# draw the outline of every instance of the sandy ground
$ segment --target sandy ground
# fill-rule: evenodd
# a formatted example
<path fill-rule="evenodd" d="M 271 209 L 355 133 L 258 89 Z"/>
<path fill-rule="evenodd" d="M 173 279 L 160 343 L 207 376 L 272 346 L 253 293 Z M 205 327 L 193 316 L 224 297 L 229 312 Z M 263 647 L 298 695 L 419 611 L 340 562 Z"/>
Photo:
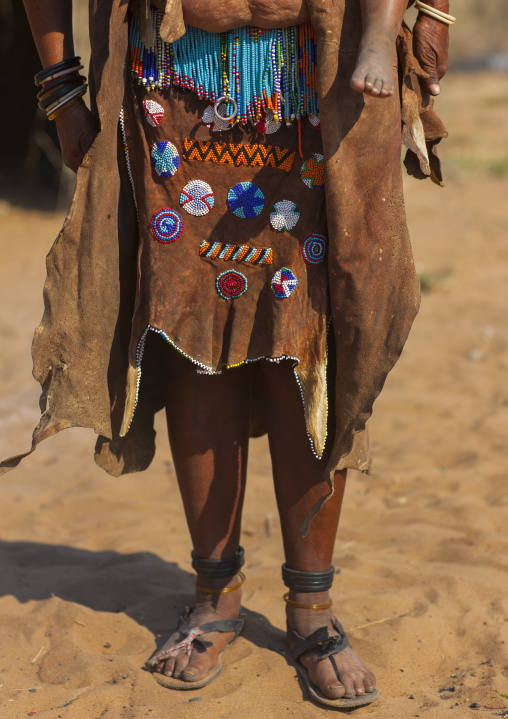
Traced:
<path fill-rule="evenodd" d="M 341 572 L 334 587 L 335 607 L 356 649 L 376 673 L 383 698 L 370 707 L 357 710 L 356 715 L 379 718 L 508 716 L 508 690 L 508 495 L 507 491 L 508 369 L 508 256 L 507 235 L 508 159 L 506 149 L 508 77 L 478 76 L 474 94 L 469 77 L 449 77 L 438 107 L 453 136 L 442 150 L 449 182 L 445 189 L 408 179 L 407 188 L 408 215 L 419 270 L 427 292 L 403 357 L 392 373 L 371 422 L 375 465 L 371 478 L 352 472 L 334 559 Z M 280 576 L 281 542 L 265 438 L 253 442 L 242 542 L 248 555 L 244 603 L 250 617 L 244 634 L 228 652 L 222 675 L 210 686 L 193 693 L 170 692 L 158 686 L 142 666 L 192 595 L 190 547 L 163 422 L 160 418 L 158 454 L 149 472 L 115 481 L 93 465 L 91 431 L 70 430 L 43 444 L 21 467 L 0 480 L 1 541 L 0 604 L 0 718 L 80 719 L 200 718 L 319 717 L 330 711 L 308 701 L 284 655 L 284 608 Z M 37 386 L 31 378 L 29 348 L 32 332 L 41 315 L 44 257 L 63 218 L 1 206 L 0 278 L 1 346 L 0 455 L 5 456 L 26 447 L 37 416 Z"/>

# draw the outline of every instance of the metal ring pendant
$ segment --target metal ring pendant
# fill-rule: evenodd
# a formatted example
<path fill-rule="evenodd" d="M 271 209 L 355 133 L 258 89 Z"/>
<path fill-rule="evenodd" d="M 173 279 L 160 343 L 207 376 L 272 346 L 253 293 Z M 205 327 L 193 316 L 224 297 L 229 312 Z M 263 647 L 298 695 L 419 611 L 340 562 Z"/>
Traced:
<path fill-rule="evenodd" d="M 232 120 L 236 117 L 238 110 L 237 102 L 233 98 L 228 95 L 223 95 L 215 102 L 213 110 L 214 112 L 214 117 L 218 120 L 227 122 Z M 233 111 L 231 115 L 223 116 L 219 114 L 218 109 L 222 102 L 231 102 L 233 105 Z"/>

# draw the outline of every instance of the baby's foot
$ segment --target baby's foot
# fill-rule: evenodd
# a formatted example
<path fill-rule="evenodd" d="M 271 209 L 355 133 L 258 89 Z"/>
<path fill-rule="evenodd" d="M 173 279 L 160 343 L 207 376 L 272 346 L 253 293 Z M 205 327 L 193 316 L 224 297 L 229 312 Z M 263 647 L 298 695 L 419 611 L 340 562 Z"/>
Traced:
<path fill-rule="evenodd" d="M 376 681 L 374 675 L 365 666 L 350 647 L 346 647 L 342 652 L 333 655 L 337 670 L 337 674 L 329 658 L 321 659 L 312 649 L 302 654 L 298 660 L 307 669 L 310 681 L 329 699 L 350 698 L 367 694 L 374 691 Z M 298 608 L 288 605 L 287 610 L 288 625 L 297 632 L 300 636 L 307 637 L 322 626 L 329 626 L 329 636 L 337 634 L 330 621 L 333 617 L 332 609 L 320 610 Z M 328 602 L 328 592 L 308 594 L 291 592 L 291 599 L 298 602 L 322 604 Z"/>
<path fill-rule="evenodd" d="M 394 45 L 391 39 L 379 33 L 370 32 L 362 37 L 357 64 L 350 81 L 351 86 L 355 91 L 382 98 L 393 95 L 395 91 L 395 86 L 392 75 L 392 67 L 394 52 Z"/>

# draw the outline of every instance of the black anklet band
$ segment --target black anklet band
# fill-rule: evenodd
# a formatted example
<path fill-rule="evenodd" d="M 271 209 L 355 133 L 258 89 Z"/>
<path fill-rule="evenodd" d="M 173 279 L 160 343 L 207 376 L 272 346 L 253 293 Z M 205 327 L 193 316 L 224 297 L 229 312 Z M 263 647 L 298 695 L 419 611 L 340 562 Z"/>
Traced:
<path fill-rule="evenodd" d="M 244 549 L 240 546 L 236 555 L 218 560 L 199 557 L 192 551 L 191 553 L 193 569 L 202 577 L 215 578 L 222 578 L 232 576 L 238 573 L 244 563 Z"/>
<path fill-rule="evenodd" d="M 290 589 L 300 592 L 319 592 L 328 590 L 332 586 L 335 573 L 335 568 L 332 566 L 327 570 L 320 572 L 306 572 L 289 569 L 286 564 L 282 564 L 282 578 L 285 585 Z"/>

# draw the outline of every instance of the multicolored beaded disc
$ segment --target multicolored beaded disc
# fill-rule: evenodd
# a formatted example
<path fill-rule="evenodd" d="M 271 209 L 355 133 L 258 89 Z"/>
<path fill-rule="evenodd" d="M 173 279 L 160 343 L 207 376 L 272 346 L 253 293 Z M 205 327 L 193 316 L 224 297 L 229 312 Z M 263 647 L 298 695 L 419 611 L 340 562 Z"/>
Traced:
<path fill-rule="evenodd" d="M 196 216 L 204 216 L 214 207 L 214 194 L 210 185 L 202 180 L 192 180 L 183 187 L 180 197 L 180 205 L 190 214 Z"/>
<path fill-rule="evenodd" d="M 264 207 L 264 196 L 259 187 L 249 182 L 240 182 L 232 187 L 228 192 L 227 201 L 231 212 L 237 217 L 247 219 L 252 219 L 261 213 Z"/>
<path fill-rule="evenodd" d="M 287 200 L 283 200 L 276 203 L 270 214 L 270 223 L 274 229 L 280 232 L 291 230 L 297 223 L 300 217 L 300 211 L 294 202 Z"/>
<path fill-rule="evenodd" d="M 163 243 L 169 243 L 173 242 L 179 238 L 183 231 L 184 225 L 181 216 L 175 211 L 168 208 L 164 208 L 154 214 L 151 220 L 151 227 L 154 237 L 159 241 Z"/>
<path fill-rule="evenodd" d="M 279 130 L 282 124 L 280 121 L 275 121 L 273 113 L 269 112 L 264 114 L 260 121 L 255 124 L 255 126 L 259 133 L 264 134 L 273 134 Z"/>
<path fill-rule="evenodd" d="M 298 284 L 298 280 L 292 270 L 283 266 L 281 269 L 276 272 L 271 281 L 271 286 L 277 298 L 286 298 L 290 296 Z"/>
<path fill-rule="evenodd" d="M 143 101 L 143 105 L 145 118 L 149 124 L 153 127 L 158 126 L 162 120 L 164 115 L 164 110 L 162 106 L 158 103 L 153 100 L 147 99 Z"/>
<path fill-rule="evenodd" d="M 229 270 L 222 273 L 217 277 L 216 284 L 217 290 L 221 297 L 227 300 L 234 299 L 242 295 L 247 289 L 248 284 L 247 279 L 243 274 L 237 271 Z"/>
<path fill-rule="evenodd" d="M 303 181 L 310 189 L 319 189 L 323 187 L 325 183 L 324 166 L 324 156 L 318 153 L 315 153 L 303 163 L 300 173 Z"/>
<path fill-rule="evenodd" d="M 323 235 L 317 234 L 313 234 L 307 237 L 302 246 L 301 250 L 304 260 L 309 264 L 318 264 L 324 261 L 326 254 L 327 239 Z"/>
<path fill-rule="evenodd" d="M 177 148 L 170 141 L 156 141 L 152 147 L 151 152 L 152 161 L 155 171 L 162 177 L 168 178 L 173 176 L 177 171 L 180 165 L 180 158 Z"/>

